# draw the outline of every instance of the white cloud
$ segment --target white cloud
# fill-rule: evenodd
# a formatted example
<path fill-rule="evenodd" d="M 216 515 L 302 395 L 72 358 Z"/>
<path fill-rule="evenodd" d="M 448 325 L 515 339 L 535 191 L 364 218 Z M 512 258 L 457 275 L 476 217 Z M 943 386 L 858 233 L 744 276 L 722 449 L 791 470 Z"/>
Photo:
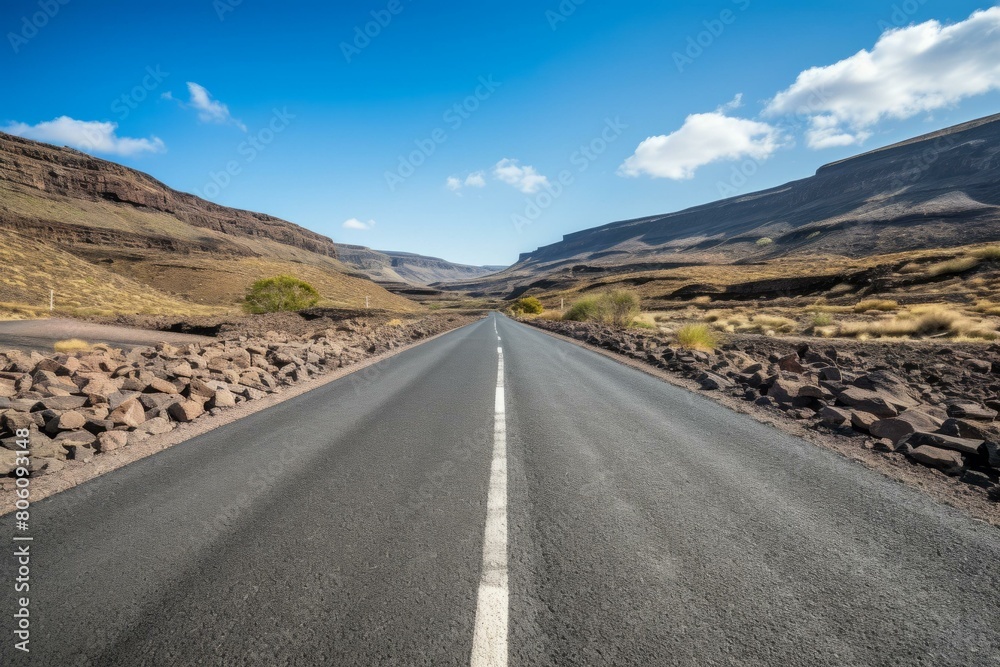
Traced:
<path fill-rule="evenodd" d="M 186 104 L 175 98 L 170 90 L 161 95 L 161 99 L 177 101 L 182 107 L 191 108 L 197 111 L 199 120 L 206 123 L 231 124 L 243 131 L 247 131 L 246 125 L 231 115 L 227 105 L 214 98 L 206 88 L 195 82 L 187 82 L 190 99 Z"/>
<path fill-rule="evenodd" d="M 342 225 L 343 229 L 358 230 L 369 230 L 375 227 L 376 224 L 374 220 L 370 220 L 366 222 L 360 220 L 356 218 L 352 218 L 345 221 Z"/>
<path fill-rule="evenodd" d="M 735 160 L 748 157 L 758 160 L 765 160 L 781 146 L 781 134 L 778 129 L 766 123 L 727 116 L 724 112 L 741 104 L 739 94 L 733 101 L 713 112 L 689 115 L 680 129 L 668 135 L 652 136 L 641 142 L 632 155 L 619 168 L 619 175 L 635 177 L 644 174 L 655 177 L 679 180 L 692 178 L 699 167 L 720 160 Z"/>
<path fill-rule="evenodd" d="M 526 194 L 533 194 L 543 187 L 550 185 L 547 177 L 538 173 L 533 166 L 520 166 L 518 160 L 504 158 L 495 165 L 493 174 L 497 179 L 514 187 Z"/>
<path fill-rule="evenodd" d="M 1000 89 L 1000 6 L 974 13 L 964 21 L 950 25 L 932 21 L 884 32 L 871 51 L 865 50 L 829 66 L 815 67 L 800 73 L 793 85 L 778 94 L 766 105 L 765 116 L 799 114 L 808 118 L 807 143 L 812 149 L 850 145 L 864 141 L 878 122 L 887 118 L 903 119 L 953 105 L 965 98 Z"/>
<path fill-rule="evenodd" d="M 14 122 L 1 129 L 6 133 L 49 143 L 66 145 L 88 152 L 128 156 L 146 152 L 162 152 L 166 150 L 164 142 L 157 137 L 141 138 L 119 137 L 116 133 L 118 125 L 113 122 L 89 121 L 76 120 L 67 116 L 62 116 L 49 121 L 41 122 L 33 126 L 24 123 Z"/>
<path fill-rule="evenodd" d="M 446 179 L 446 187 L 453 192 L 458 192 L 464 187 L 470 187 L 481 188 L 485 187 L 486 183 L 483 171 L 478 171 L 467 175 L 464 180 L 458 177 L 451 176 Z"/>

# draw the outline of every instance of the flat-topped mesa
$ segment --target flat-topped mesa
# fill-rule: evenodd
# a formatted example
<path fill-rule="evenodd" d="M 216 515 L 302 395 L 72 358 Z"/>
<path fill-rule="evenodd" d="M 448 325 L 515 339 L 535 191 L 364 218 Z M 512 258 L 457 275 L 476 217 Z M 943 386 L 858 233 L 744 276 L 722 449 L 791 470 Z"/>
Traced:
<path fill-rule="evenodd" d="M 0 183 L 6 182 L 16 187 L 39 190 L 50 194 L 80 199 L 102 200 L 154 211 L 161 211 L 193 226 L 236 237 L 261 238 L 333 258 L 337 257 L 336 247 L 332 239 L 270 215 L 221 206 L 193 195 L 176 191 L 145 173 L 65 147 L 61 148 L 6 134 L 0 132 Z M 0 217 L 0 224 L 11 227 L 12 216 Z M 67 222 L 39 217 L 38 223 Z M 171 243 L 185 245 L 175 239 Z"/>
<path fill-rule="evenodd" d="M 681 261 L 724 264 L 746 260 L 758 261 L 798 253 L 838 254 L 850 257 L 995 241 L 1000 235 L 1000 113 L 930 133 L 822 166 L 815 175 L 766 190 L 742 194 L 672 213 L 615 222 L 567 234 L 558 242 L 522 254 L 514 267 L 532 271 L 536 278 L 547 271 L 545 264 L 570 260 L 608 267 L 637 261 Z M 720 183 L 720 193 L 734 190 L 724 183 Z M 755 243 L 765 237 L 768 243 Z"/>

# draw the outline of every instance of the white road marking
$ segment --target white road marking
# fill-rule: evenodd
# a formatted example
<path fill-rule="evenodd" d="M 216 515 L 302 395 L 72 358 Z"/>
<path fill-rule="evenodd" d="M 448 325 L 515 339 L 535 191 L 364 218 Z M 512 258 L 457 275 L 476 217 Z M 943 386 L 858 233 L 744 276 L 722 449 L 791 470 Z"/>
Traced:
<path fill-rule="evenodd" d="M 498 368 L 495 397 L 494 442 L 487 503 L 487 514 L 483 547 L 483 563 L 479 588 L 472 650 L 470 663 L 471 667 L 506 667 L 508 659 L 508 582 L 507 559 L 507 468 L 503 349 L 498 347 Z"/>

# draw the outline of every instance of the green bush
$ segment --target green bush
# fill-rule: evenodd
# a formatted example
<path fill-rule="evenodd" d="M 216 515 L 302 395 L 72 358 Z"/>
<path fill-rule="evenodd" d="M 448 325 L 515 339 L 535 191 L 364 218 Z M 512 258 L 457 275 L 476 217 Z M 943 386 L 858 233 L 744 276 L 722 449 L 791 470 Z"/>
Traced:
<path fill-rule="evenodd" d="M 628 327 L 640 312 L 639 298 L 635 293 L 622 289 L 615 289 L 598 296 L 605 322 L 618 327 Z"/>
<path fill-rule="evenodd" d="M 286 311 L 298 311 L 315 305 L 319 300 L 320 296 L 316 289 L 304 281 L 288 275 L 283 275 L 259 280 L 252 284 L 244 300 L 243 307 L 246 312 L 256 314 Z"/>
<path fill-rule="evenodd" d="M 585 297 L 572 304 L 570 308 L 563 317 L 564 320 L 581 322 L 595 320 L 599 319 L 599 307 L 597 299 L 593 297 Z"/>
<path fill-rule="evenodd" d="M 605 292 L 595 297 L 585 297 L 573 303 L 562 319 L 573 321 L 597 321 L 620 327 L 626 327 L 632 324 L 640 309 L 639 297 L 632 292 L 622 289 L 618 289 Z"/>
<path fill-rule="evenodd" d="M 540 314 L 545 310 L 542 304 L 536 297 L 524 297 L 517 300 L 511 305 L 510 309 L 512 313 L 517 315 L 524 314 Z"/>
<path fill-rule="evenodd" d="M 773 239 L 766 237 L 762 237 L 755 242 L 758 247 L 764 247 L 770 245 L 774 243 Z"/>

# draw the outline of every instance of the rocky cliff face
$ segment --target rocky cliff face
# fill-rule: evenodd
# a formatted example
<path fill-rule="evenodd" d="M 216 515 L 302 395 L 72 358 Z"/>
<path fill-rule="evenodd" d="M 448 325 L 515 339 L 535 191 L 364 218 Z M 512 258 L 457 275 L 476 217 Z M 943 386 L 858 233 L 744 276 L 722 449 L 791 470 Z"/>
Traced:
<path fill-rule="evenodd" d="M 772 259 L 799 253 L 816 253 L 855 257 L 1000 240 L 1000 113 L 823 166 L 814 176 L 763 191 L 726 199 L 674 213 L 616 222 L 566 235 L 561 241 L 521 255 L 517 264 L 496 276 L 471 283 L 466 287 L 490 291 L 490 283 L 506 282 L 508 287 L 519 280 L 536 280 L 551 272 L 572 267 L 577 271 L 618 269 L 649 270 L 687 264 L 721 264 Z"/>
<path fill-rule="evenodd" d="M 234 237 L 266 239 L 328 257 L 336 257 L 336 247 L 331 239 L 275 217 L 263 214 L 220 206 L 186 193 L 175 191 L 144 173 L 67 148 L 62 148 L 0 133 L 0 182 L 11 189 L 41 198 L 66 198 L 117 203 L 146 211 L 162 212 L 190 225 Z M 91 229 L 73 229 L 73 221 L 54 218 L 41 211 L 33 217 L 0 208 L 0 226 L 25 230 L 40 225 L 66 239 L 85 243 L 88 234 L 96 233 Z M 159 248 L 172 244 L 174 250 L 183 250 L 188 247 L 182 240 L 157 238 L 127 230 L 128 247 L 148 244 L 144 247 Z M 227 253 L 247 253 L 222 242 L 199 249 Z M 100 232 L 109 236 L 113 232 Z"/>

